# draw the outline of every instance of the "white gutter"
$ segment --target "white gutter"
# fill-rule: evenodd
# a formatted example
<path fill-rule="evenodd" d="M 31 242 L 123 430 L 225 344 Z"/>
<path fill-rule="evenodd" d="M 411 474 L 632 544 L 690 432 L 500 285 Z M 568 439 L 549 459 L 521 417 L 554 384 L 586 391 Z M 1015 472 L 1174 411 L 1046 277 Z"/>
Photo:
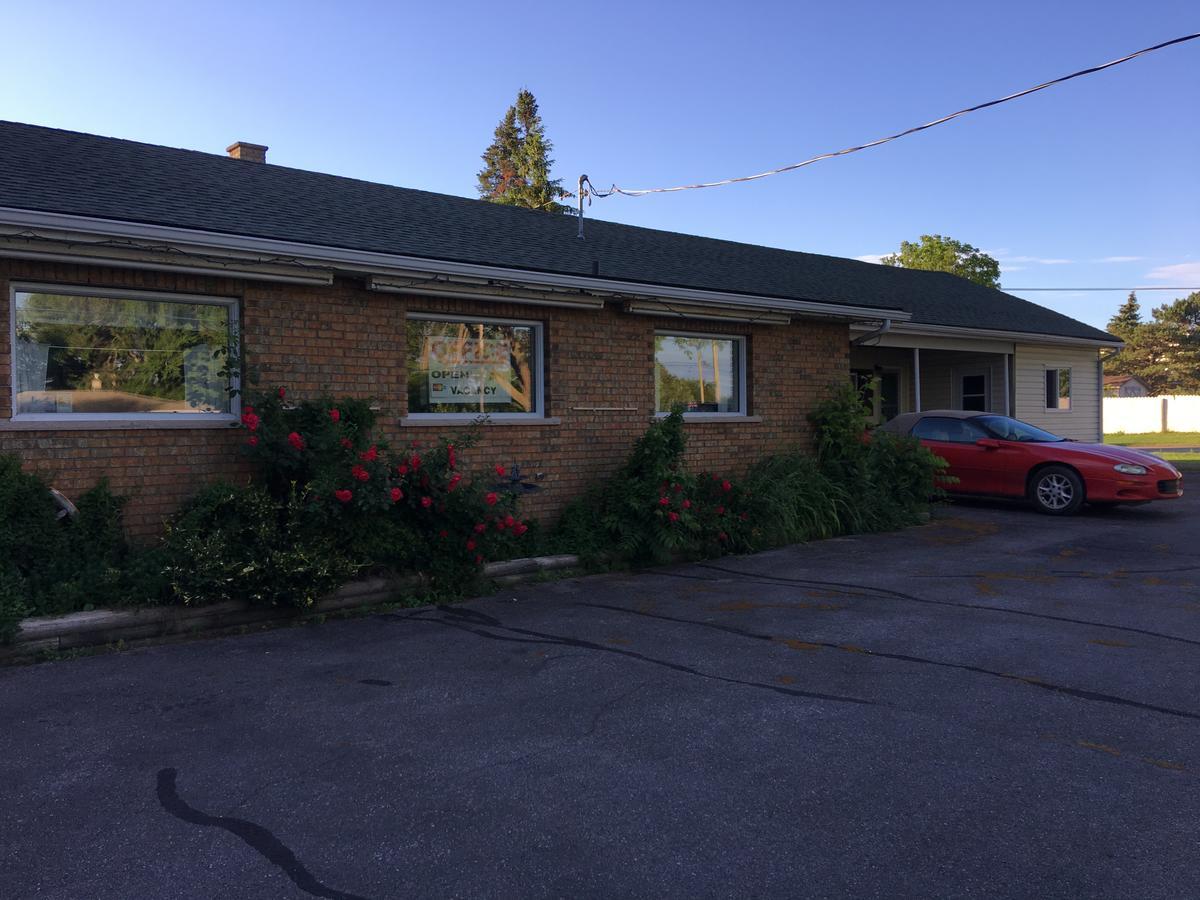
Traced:
<path fill-rule="evenodd" d="M 255 253 L 270 255 L 272 262 L 327 266 L 361 273 L 409 275 L 414 272 L 497 281 L 506 284 L 521 283 L 557 289 L 573 289 L 621 297 L 679 299 L 728 308 L 754 308 L 826 317 L 876 321 L 885 317 L 904 322 L 912 316 L 900 310 L 663 286 L 594 277 L 567 275 L 358 250 L 91 217 L 0 207 L 0 224 L 27 229 L 49 229 L 84 236 L 160 242 L 200 251 L 227 250 L 242 254 Z"/>
<path fill-rule="evenodd" d="M 1042 343 L 1064 345 L 1087 346 L 1102 348 L 1120 349 L 1124 343 L 1115 339 L 1111 341 L 1039 333 L 955 326 L 946 326 L 907 322 L 892 326 L 891 333 L 895 335 L 917 335 L 987 338 L 1019 343 Z"/>

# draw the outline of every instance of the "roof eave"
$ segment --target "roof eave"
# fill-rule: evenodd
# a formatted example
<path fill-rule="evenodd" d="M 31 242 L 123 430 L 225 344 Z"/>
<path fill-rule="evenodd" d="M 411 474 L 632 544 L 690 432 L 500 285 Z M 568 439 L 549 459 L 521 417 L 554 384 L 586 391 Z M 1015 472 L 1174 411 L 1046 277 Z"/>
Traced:
<path fill-rule="evenodd" d="M 899 309 L 755 295 L 539 271 L 384 253 L 137 222 L 0 206 L 0 229 L 18 229 L 24 239 L 41 237 L 69 243 L 73 238 L 84 251 L 101 246 L 103 241 L 146 241 L 182 254 L 178 265 L 168 266 L 234 277 L 306 281 L 321 278 L 320 268 L 365 275 L 426 276 L 438 280 L 479 286 L 493 282 L 530 288 L 578 292 L 617 298 L 680 300 L 728 309 L 763 309 L 795 315 L 870 322 L 888 317 L 897 323 L 909 320 L 912 315 Z M 277 271 L 255 275 L 254 266 L 294 267 L 296 276 Z M 130 265 L 128 260 L 117 260 L 113 264 Z M 55 253 L 60 260 L 67 254 Z"/>

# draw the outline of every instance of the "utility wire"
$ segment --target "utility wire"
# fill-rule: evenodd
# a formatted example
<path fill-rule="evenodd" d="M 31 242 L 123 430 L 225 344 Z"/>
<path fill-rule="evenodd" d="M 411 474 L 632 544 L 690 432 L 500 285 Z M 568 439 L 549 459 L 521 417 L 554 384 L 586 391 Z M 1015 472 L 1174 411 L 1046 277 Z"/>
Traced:
<path fill-rule="evenodd" d="M 789 172 L 826 159 L 845 155 L 881 145 L 950 121 L 967 114 L 1017 99 L 1079 77 L 1095 73 L 1161 49 L 1200 38 L 1200 32 L 1179 37 L 1129 54 L 1103 64 L 1081 70 L 1008 95 L 997 99 L 966 108 L 918 126 L 867 143 L 820 155 L 789 165 L 752 175 L 694 184 L 634 190 L 619 187 L 614 183 L 608 190 L 602 191 L 595 188 L 586 175 L 580 177 L 580 188 L 587 184 L 589 195 L 602 198 L 617 194 L 634 197 L 658 193 L 666 193 L 721 186 L 735 183 L 751 181 Z M 581 207 L 583 197 L 579 196 Z"/>
<path fill-rule="evenodd" d="M 1032 291 L 1078 291 L 1082 292 L 1105 291 L 1139 292 L 1144 291 L 1198 291 L 1200 287 L 1143 286 L 1143 287 L 1020 287 L 1003 287 L 1004 292 L 1021 291 L 1034 292 Z"/>

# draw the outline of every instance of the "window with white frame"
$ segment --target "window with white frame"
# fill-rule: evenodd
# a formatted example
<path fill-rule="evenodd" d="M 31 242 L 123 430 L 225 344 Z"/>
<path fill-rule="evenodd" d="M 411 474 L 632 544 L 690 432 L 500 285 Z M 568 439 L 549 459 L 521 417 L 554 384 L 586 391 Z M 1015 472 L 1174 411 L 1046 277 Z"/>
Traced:
<path fill-rule="evenodd" d="M 1071 368 L 1048 368 L 1045 372 L 1045 382 L 1046 410 L 1069 410 L 1071 406 Z"/>
<path fill-rule="evenodd" d="M 721 414 L 744 415 L 746 411 L 745 394 L 745 337 L 662 332 L 655 334 L 655 372 L 656 412 L 668 413 L 677 405 L 682 405 L 686 414 Z"/>
<path fill-rule="evenodd" d="M 407 324 L 408 411 L 410 416 L 457 416 L 472 418 L 482 415 L 505 417 L 540 417 L 544 415 L 542 360 L 542 325 L 536 322 L 412 315 Z"/>
<path fill-rule="evenodd" d="M 12 290 L 13 410 L 17 418 L 78 419 L 209 419 L 234 412 L 232 389 L 236 387 L 237 309 L 235 300 L 131 291 L 114 291 L 46 286 L 17 286 Z"/>

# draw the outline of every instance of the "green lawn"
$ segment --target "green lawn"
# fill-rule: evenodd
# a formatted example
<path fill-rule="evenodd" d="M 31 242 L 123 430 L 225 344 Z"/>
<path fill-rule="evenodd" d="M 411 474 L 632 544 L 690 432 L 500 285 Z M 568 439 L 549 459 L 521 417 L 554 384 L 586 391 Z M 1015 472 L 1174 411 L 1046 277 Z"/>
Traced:
<path fill-rule="evenodd" d="M 1174 452 L 1158 452 L 1153 455 L 1172 463 L 1182 471 L 1189 472 L 1200 472 L 1200 453 Z"/>
<path fill-rule="evenodd" d="M 1116 433 L 1105 435 L 1104 442 L 1110 444 L 1129 446 L 1185 447 L 1200 447 L 1200 432 L 1167 432 L 1163 433 L 1131 434 Z"/>

